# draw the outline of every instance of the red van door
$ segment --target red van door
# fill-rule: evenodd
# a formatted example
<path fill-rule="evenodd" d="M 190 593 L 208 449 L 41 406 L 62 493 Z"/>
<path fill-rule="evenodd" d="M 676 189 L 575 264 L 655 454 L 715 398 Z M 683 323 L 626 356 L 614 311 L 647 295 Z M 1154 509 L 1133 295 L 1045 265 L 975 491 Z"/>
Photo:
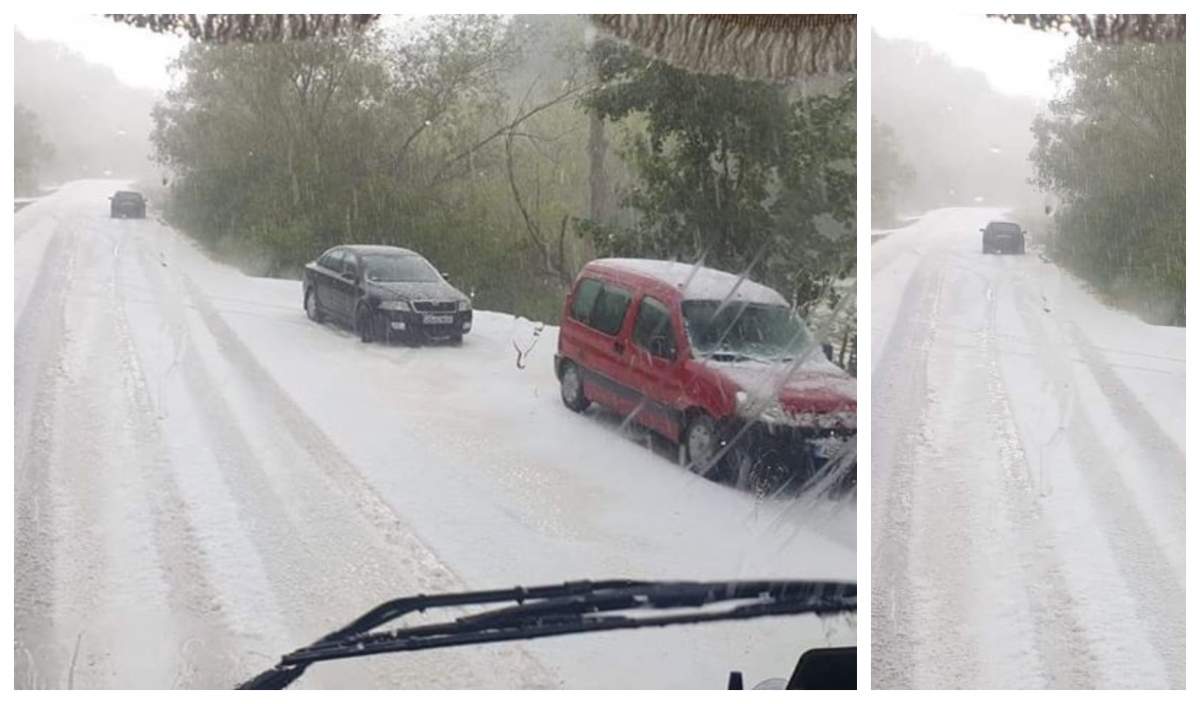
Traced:
<path fill-rule="evenodd" d="M 630 359 L 631 382 L 641 396 L 637 408 L 637 419 L 639 423 L 656 431 L 673 440 L 678 440 L 682 424 L 682 412 L 676 407 L 682 392 L 680 349 L 677 339 L 674 317 L 668 304 L 646 294 L 639 301 L 630 336 L 632 352 Z"/>
<path fill-rule="evenodd" d="M 576 293 L 579 306 L 573 306 L 572 315 L 579 324 L 573 324 L 569 334 L 574 352 L 568 352 L 577 362 L 582 372 L 584 391 L 587 397 L 619 413 L 628 413 L 636 406 L 637 393 L 630 385 L 629 357 L 630 352 L 627 340 L 626 321 L 633 295 L 628 288 L 594 279 L 583 279 Z M 586 306 L 588 299 L 592 299 L 590 307 Z"/>

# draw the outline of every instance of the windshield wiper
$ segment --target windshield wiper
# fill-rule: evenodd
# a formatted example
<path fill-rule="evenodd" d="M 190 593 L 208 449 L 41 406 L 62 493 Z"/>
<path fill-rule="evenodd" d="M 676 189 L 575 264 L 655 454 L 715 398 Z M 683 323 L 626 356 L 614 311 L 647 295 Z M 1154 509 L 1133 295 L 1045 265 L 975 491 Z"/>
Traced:
<path fill-rule="evenodd" d="M 385 653 L 538 638 L 567 634 L 742 619 L 791 614 L 832 614 L 856 612 L 856 584 L 847 582 L 795 581 L 669 582 L 613 580 L 571 582 L 558 585 L 401 598 L 379 605 L 345 627 L 281 658 L 277 665 L 240 685 L 239 689 L 283 689 L 296 680 L 315 662 Z M 445 622 L 384 631 L 373 630 L 407 614 L 438 608 L 474 606 L 508 602 L 515 604 L 459 617 Z M 712 609 L 713 604 L 741 602 L 726 608 Z M 644 617 L 614 612 L 648 612 Z M 686 610 L 681 612 L 660 613 L 672 609 Z"/>
<path fill-rule="evenodd" d="M 742 353 L 729 351 L 711 351 L 713 352 L 704 353 L 703 356 L 717 361 L 727 362 L 752 361 L 751 357 Z"/>

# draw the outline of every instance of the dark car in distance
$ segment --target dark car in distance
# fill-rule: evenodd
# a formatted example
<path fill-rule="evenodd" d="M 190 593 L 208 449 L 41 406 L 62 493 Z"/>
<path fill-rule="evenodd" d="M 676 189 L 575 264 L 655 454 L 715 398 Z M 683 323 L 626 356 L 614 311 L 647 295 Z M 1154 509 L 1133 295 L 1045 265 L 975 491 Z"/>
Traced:
<path fill-rule="evenodd" d="M 110 204 L 110 218 L 146 218 L 146 200 L 142 194 L 134 191 L 116 191 L 113 196 L 109 196 Z"/>
<path fill-rule="evenodd" d="M 418 253 L 399 247 L 372 245 L 340 245 L 329 249 L 305 267 L 303 283 L 303 301 L 308 318 L 320 323 L 327 317 L 354 330 L 363 342 L 399 340 L 412 345 L 428 340 L 446 340 L 457 344 L 472 327 L 472 309 L 470 299 L 447 281 L 444 275 Z"/>
<path fill-rule="evenodd" d="M 982 236 L 982 253 L 987 254 L 995 252 L 1002 253 L 1025 254 L 1025 232 L 1018 224 L 1010 222 L 993 221 L 988 223 L 986 227 L 980 229 Z"/>

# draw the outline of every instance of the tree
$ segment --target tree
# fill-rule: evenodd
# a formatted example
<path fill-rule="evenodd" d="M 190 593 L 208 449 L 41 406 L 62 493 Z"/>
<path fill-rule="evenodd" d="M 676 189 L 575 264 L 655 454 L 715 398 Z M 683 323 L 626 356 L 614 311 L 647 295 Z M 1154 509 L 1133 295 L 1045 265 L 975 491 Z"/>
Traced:
<path fill-rule="evenodd" d="M 806 310 L 831 280 L 844 275 L 854 264 L 854 81 L 832 96 L 796 97 L 783 85 L 719 75 L 694 75 L 611 41 L 598 42 L 593 50 L 601 85 L 583 101 L 590 111 L 608 121 L 638 120 L 645 128 L 631 132 L 626 154 L 637 174 L 637 182 L 625 193 L 624 205 L 636 211 L 639 220 L 633 227 L 616 227 L 589 221 L 581 229 L 593 238 L 600 253 L 702 261 L 711 266 L 751 274 L 782 291 Z"/>
<path fill-rule="evenodd" d="M 42 137 L 37 115 L 17 102 L 14 114 L 14 187 L 17 194 L 35 193 L 38 186 L 39 166 L 50 160 L 54 153 L 54 148 Z"/>
<path fill-rule="evenodd" d="M 1056 194 L 1062 204 L 1055 214 L 1055 233 L 1051 243 L 1053 255 L 1115 302 L 1155 321 L 1182 325 L 1185 319 L 1185 48 L 1182 43 L 1101 45 L 1080 41 L 1056 70 L 1060 76 L 1070 78 L 1070 90 L 1033 123 L 1036 145 L 1031 154 L 1038 186 Z"/>
<path fill-rule="evenodd" d="M 871 211 L 873 224 L 889 224 L 896 218 L 896 197 L 900 189 L 910 183 L 914 175 L 912 168 L 903 160 L 892 129 L 884 123 L 872 117 L 872 169 L 871 173 L 872 183 Z"/>
<path fill-rule="evenodd" d="M 574 218 L 586 209 L 586 115 L 573 104 L 587 82 L 564 75 L 545 81 L 538 70 L 518 72 L 527 54 L 544 53 L 541 39 L 496 16 L 449 16 L 429 19 L 397 32 L 367 31 L 297 42 L 188 46 L 175 67 L 183 79 L 155 111 L 154 143 L 158 160 L 175 173 L 168 217 L 198 238 L 260 274 L 290 275 L 328 246 L 352 241 L 400 245 L 418 250 L 455 276 L 456 284 L 477 295 L 476 305 L 555 320 L 561 305 L 561 291 L 578 262 L 579 240 L 558 238 L 564 218 Z"/>

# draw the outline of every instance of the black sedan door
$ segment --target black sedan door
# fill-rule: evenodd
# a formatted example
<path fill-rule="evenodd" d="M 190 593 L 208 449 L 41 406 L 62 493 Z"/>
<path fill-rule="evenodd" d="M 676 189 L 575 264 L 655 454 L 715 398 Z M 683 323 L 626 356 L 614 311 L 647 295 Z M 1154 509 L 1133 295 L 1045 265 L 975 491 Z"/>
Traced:
<path fill-rule="evenodd" d="M 339 289 L 343 258 L 343 250 L 335 249 L 321 256 L 312 269 L 313 274 L 311 295 L 315 296 L 322 311 L 326 314 L 340 320 L 342 316 L 341 296 Z"/>
<path fill-rule="evenodd" d="M 346 324 L 353 326 L 355 310 L 358 299 L 358 277 L 360 269 L 357 255 L 350 251 L 345 251 L 340 274 L 335 280 L 334 285 L 336 287 L 340 308 L 339 314 Z"/>

